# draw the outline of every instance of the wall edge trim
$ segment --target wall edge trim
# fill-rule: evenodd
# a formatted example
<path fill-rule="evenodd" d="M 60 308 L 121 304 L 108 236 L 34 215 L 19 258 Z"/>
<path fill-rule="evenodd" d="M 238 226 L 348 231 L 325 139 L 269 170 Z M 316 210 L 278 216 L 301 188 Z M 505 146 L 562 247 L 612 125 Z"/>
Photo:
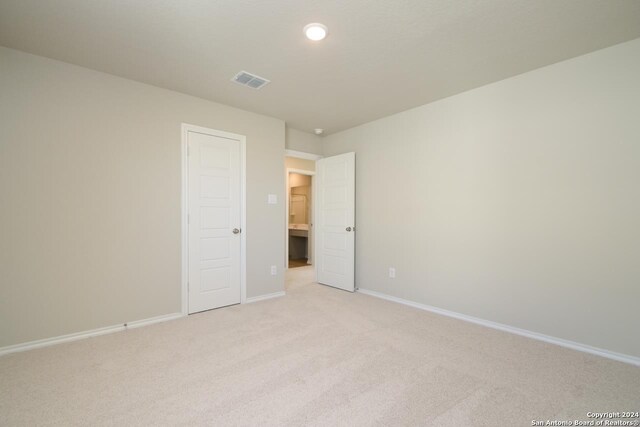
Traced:
<path fill-rule="evenodd" d="M 128 329 L 133 329 L 180 318 L 185 316 L 180 312 L 157 316 L 150 318 L 132 321 L 124 324 L 120 324 L 53 337 L 6 346 L 0 348 L 0 356 L 13 353 L 51 346 L 68 342 L 71 342 L 112 333 L 124 331 Z"/>
<path fill-rule="evenodd" d="M 248 298 L 245 301 L 245 303 L 253 303 L 257 302 L 274 298 L 281 297 L 286 295 L 284 291 L 278 291 L 280 292 L 276 292 L 262 295 Z"/>
<path fill-rule="evenodd" d="M 394 302 L 438 314 L 506 332 L 537 340 L 571 349 L 638 366 L 640 366 L 640 357 L 619 353 L 556 337 L 551 336 L 512 326 L 479 318 L 448 310 L 396 297 L 375 291 L 359 288 L 357 292 L 374 297 Z"/>

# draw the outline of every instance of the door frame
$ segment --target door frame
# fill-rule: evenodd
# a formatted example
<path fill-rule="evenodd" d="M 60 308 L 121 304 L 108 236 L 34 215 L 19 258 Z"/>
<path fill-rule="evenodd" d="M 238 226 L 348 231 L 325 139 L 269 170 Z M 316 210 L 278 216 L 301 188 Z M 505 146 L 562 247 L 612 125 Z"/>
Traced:
<path fill-rule="evenodd" d="M 321 155 L 310 153 L 294 150 L 288 149 L 284 149 L 285 153 L 284 156 L 286 157 L 290 157 L 316 161 L 324 157 Z"/>
<path fill-rule="evenodd" d="M 185 123 L 181 123 L 181 176 L 182 180 L 181 189 L 181 304 L 181 311 L 184 316 L 188 315 L 188 285 L 189 257 L 188 248 L 189 244 L 188 227 L 188 209 L 189 203 L 188 194 L 189 186 L 188 177 L 189 173 L 188 164 L 188 132 L 190 131 L 239 141 L 240 147 L 240 225 L 241 229 L 240 238 L 240 270 L 241 304 L 246 303 L 246 237 L 247 233 L 246 220 L 246 136 Z"/>
<path fill-rule="evenodd" d="M 285 189 L 286 201 L 286 212 L 285 235 L 285 270 L 289 269 L 288 257 L 289 255 L 289 234 L 290 200 L 290 194 L 289 190 L 290 180 L 290 174 L 294 173 L 311 177 L 311 185 L 312 199 L 311 197 L 312 209 L 310 212 L 311 217 L 309 222 L 308 239 L 307 245 L 312 251 L 312 264 L 315 271 L 315 247 L 311 246 L 315 244 L 315 235 L 312 223 L 315 219 L 315 205 L 316 201 L 315 178 L 316 172 L 301 169 L 291 168 L 286 168 L 286 185 Z"/>

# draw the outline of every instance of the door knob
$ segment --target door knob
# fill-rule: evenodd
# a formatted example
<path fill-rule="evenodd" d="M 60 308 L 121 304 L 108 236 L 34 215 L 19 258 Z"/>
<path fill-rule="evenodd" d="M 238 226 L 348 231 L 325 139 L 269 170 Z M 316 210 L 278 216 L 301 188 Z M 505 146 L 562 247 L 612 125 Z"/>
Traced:
<path fill-rule="evenodd" d="M 350 227 L 346 227 L 346 231 L 349 232 L 353 229 Z"/>
<path fill-rule="evenodd" d="M 239 234 L 241 230 L 237 228 L 235 228 L 232 230 L 233 234 Z"/>

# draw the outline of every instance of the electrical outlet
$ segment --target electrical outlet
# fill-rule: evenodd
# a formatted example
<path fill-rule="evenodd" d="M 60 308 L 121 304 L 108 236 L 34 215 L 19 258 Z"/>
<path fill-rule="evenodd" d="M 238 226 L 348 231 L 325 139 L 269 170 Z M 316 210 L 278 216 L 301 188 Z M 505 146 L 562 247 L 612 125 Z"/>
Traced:
<path fill-rule="evenodd" d="M 269 194 L 267 200 L 268 204 L 277 204 L 277 195 L 275 194 Z"/>
<path fill-rule="evenodd" d="M 395 278 L 396 276 L 396 269 L 394 267 L 390 267 L 389 270 L 389 278 Z"/>
<path fill-rule="evenodd" d="M 276 265 L 272 265 L 271 268 L 271 275 L 277 275 L 277 267 Z"/>

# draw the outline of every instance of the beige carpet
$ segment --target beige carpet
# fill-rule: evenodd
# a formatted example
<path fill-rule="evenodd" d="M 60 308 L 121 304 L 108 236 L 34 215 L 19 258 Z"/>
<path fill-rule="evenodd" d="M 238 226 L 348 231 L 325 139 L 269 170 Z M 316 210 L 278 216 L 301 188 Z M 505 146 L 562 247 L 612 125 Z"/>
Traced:
<path fill-rule="evenodd" d="M 532 420 L 586 419 L 586 411 L 640 410 L 640 368 L 466 323 L 360 294 L 352 294 L 311 283 L 312 269 L 299 268 L 288 271 L 287 296 L 262 302 L 216 310 L 165 323 L 66 344 L 0 357 L 0 426 L 69 425 L 286 425 L 351 426 L 355 425 L 486 426 L 530 426 Z"/>

